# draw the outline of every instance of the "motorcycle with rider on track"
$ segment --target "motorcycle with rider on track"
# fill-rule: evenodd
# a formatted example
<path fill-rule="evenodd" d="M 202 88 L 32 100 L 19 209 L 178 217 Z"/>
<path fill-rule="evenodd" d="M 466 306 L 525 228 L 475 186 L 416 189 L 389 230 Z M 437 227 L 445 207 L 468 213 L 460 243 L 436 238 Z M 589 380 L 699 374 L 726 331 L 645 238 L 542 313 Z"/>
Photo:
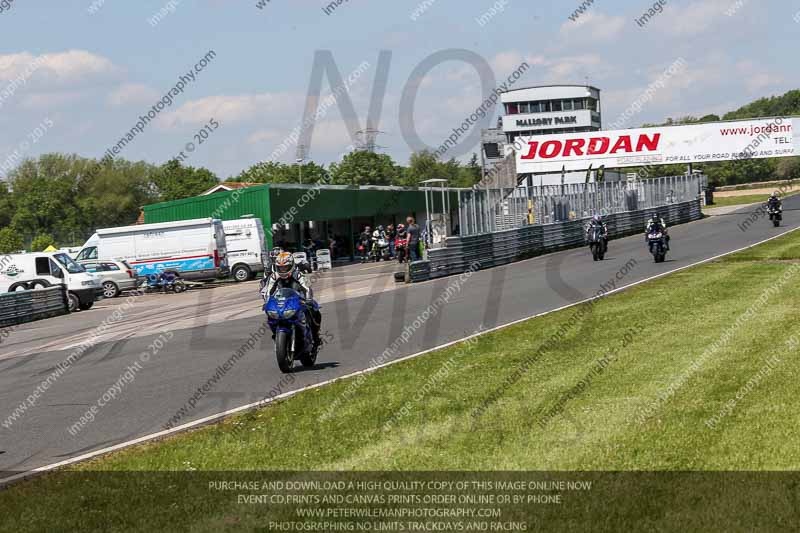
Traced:
<path fill-rule="evenodd" d="M 288 373 L 293 370 L 295 360 L 299 359 L 303 366 L 308 368 L 314 366 L 322 344 L 320 336 L 321 318 L 320 306 L 314 299 L 310 281 L 297 265 L 292 254 L 288 252 L 280 252 L 271 262 L 271 268 L 261 283 L 261 295 L 264 302 L 263 309 L 266 315 L 275 345 L 276 358 L 281 372 Z"/>

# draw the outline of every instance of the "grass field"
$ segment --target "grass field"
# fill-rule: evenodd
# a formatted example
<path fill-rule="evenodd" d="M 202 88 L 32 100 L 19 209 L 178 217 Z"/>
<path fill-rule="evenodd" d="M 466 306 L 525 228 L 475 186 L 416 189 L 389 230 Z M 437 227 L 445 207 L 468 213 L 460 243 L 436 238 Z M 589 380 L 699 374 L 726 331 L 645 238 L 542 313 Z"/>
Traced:
<path fill-rule="evenodd" d="M 706 207 L 712 208 L 717 207 L 723 207 L 735 205 L 742 205 L 756 203 L 765 203 L 769 195 L 767 194 L 755 194 L 751 195 L 725 196 L 714 195 L 714 204 Z M 798 194 L 798 192 L 792 192 L 782 197 L 784 198 Z"/>
<path fill-rule="evenodd" d="M 742 205 L 766 201 L 766 196 L 762 194 L 752 195 L 728 196 L 725 197 L 714 195 L 714 204 L 706 207 L 724 207 L 734 205 Z"/>
<path fill-rule="evenodd" d="M 56 516 L 63 527 L 102 531 L 110 515 L 124 522 L 135 514 L 150 529 L 188 528 L 210 532 L 230 526 L 256 527 L 263 510 L 237 506 L 228 499 L 209 497 L 208 491 L 181 489 L 180 506 L 158 486 L 129 495 L 132 481 L 109 490 L 109 473 L 102 484 L 90 482 L 105 472 L 338 471 L 798 471 L 800 458 L 796 437 L 800 419 L 798 341 L 800 334 L 800 232 L 794 232 L 759 247 L 647 283 L 596 302 L 531 320 L 450 348 L 379 370 L 357 382 L 346 380 L 299 395 L 263 409 L 160 442 L 143 445 L 11 487 L 0 493 L 0 505 L 9 531 L 35 530 Z M 649 516 L 647 503 L 638 501 L 636 488 L 627 487 L 629 517 Z M 342 397 L 348 398 L 331 418 L 325 418 L 326 407 Z M 760 524 L 744 521 L 739 524 L 745 531 Z M 679 505 L 681 494 L 662 497 Z M 29 504 L 47 502 L 46 511 Z M 96 515 L 86 509 L 103 509 Z"/>

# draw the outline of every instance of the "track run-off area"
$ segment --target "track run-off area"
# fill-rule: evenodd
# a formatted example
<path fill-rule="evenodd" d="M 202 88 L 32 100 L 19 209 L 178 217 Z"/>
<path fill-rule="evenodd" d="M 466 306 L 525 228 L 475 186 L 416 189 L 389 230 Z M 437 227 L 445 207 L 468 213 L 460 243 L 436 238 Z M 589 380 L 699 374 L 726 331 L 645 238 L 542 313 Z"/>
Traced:
<path fill-rule="evenodd" d="M 284 375 L 278 370 L 271 337 L 265 333 L 257 282 L 200 289 L 182 294 L 103 301 L 90 311 L 26 325 L 11 332 L 0 347 L 0 481 L 65 464 L 156 437 L 250 407 L 266 398 L 280 397 L 415 355 L 480 333 L 652 279 L 770 239 L 800 227 L 800 199 L 791 196 L 784 201 L 784 224 L 776 229 L 762 216 L 742 231 L 743 221 L 753 217 L 753 205 L 670 229 L 672 249 L 665 263 L 655 265 L 640 235 L 612 241 L 605 261 L 593 262 L 587 248 L 564 251 L 500 267 L 413 285 L 395 284 L 391 275 L 397 264 L 370 264 L 341 267 L 317 276 L 314 287 L 322 306 L 324 346 L 316 367 Z M 95 334 L 95 342 L 15 419 L 9 418 L 83 341 Z M 98 334 L 98 326 L 124 304 L 123 316 Z M 75 423 L 100 401 L 104 404 L 89 421 L 76 429 Z"/>

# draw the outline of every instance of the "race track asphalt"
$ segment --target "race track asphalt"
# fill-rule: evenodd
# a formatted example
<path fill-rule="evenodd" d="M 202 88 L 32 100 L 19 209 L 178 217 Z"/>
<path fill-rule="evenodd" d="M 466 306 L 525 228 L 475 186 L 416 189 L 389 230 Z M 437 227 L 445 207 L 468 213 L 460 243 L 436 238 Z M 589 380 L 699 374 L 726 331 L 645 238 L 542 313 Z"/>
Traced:
<path fill-rule="evenodd" d="M 115 399 L 100 409 L 95 419 L 73 437 L 68 429 L 148 350 L 158 335 L 150 334 L 97 344 L 72 366 L 17 420 L 7 428 L 1 424 L 69 354 L 69 350 L 38 352 L 0 360 L 0 479 L 160 431 L 175 413 L 264 322 L 260 317 L 239 318 L 171 331 L 169 318 L 161 314 L 162 330 L 171 332 L 164 346 L 137 370 L 134 381 L 123 386 Z M 446 306 L 427 320 L 390 358 L 397 359 L 474 333 L 588 298 L 613 282 L 617 288 L 759 242 L 800 226 L 800 196 L 786 199 L 783 227 L 775 228 L 763 217 L 745 232 L 737 226 L 751 214 L 753 207 L 671 228 L 672 250 L 666 263 L 654 264 L 640 235 L 611 242 L 606 261 L 594 263 L 586 249 L 570 250 L 475 273 L 455 291 Z M 338 299 L 323 306 L 323 328 L 329 340 L 314 369 L 296 371 L 290 385 L 277 368 L 272 340 L 266 335 L 180 420 L 180 424 L 260 400 L 272 389 L 285 392 L 364 369 L 400 336 L 405 326 L 414 322 L 457 278 L 451 277 L 390 291 Z M 375 287 L 386 287 L 384 277 L 374 277 Z M 252 306 L 261 305 L 254 293 Z"/>

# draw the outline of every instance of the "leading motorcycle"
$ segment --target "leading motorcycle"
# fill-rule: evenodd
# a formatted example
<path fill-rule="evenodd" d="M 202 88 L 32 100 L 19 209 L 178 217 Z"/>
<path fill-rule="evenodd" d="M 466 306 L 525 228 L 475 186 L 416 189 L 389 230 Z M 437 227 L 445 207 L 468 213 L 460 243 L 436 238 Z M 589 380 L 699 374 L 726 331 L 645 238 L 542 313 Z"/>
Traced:
<path fill-rule="evenodd" d="M 666 242 L 666 237 L 661 229 L 656 229 L 648 233 L 647 240 L 648 247 L 656 263 L 664 262 L 667 253 Z"/>
<path fill-rule="evenodd" d="M 600 226 L 593 226 L 589 228 L 587 238 L 594 262 L 595 261 L 603 260 L 607 249 L 607 244 L 603 230 Z"/>
<path fill-rule="evenodd" d="M 304 367 L 311 367 L 315 365 L 319 347 L 314 345 L 310 314 L 308 306 L 319 311 L 319 304 L 313 300 L 304 300 L 298 292 L 290 288 L 280 288 L 273 293 L 264 305 L 264 310 L 268 318 L 268 324 L 273 334 L 275 342 L 275 353 L 280 370 L 285 373 L 291 372 L 293 368 L 295 359 L 299 359 Z"/>

